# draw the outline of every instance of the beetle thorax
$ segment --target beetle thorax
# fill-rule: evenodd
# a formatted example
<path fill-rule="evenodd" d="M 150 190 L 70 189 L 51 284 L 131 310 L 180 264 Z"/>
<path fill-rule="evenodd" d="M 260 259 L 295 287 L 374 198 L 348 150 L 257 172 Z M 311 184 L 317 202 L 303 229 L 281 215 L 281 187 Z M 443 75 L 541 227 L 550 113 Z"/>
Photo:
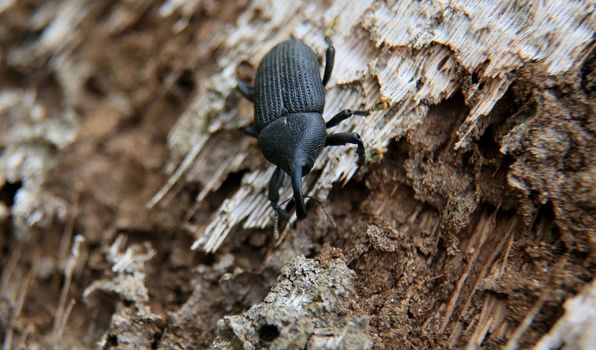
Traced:
<path fill-rule="evenodd" d="M 280 117 L 261 130 L 259 134 L 259 140 L 264 156 L 272 163 L 282 168 L 289 175 L 294 167 L 299 167 L 303 169 L 302 176 L 309 172 L 315 160 L 322 150 L 325 144 L 326 136 L 325 122 L 320 113 L 294 113 Z"/>

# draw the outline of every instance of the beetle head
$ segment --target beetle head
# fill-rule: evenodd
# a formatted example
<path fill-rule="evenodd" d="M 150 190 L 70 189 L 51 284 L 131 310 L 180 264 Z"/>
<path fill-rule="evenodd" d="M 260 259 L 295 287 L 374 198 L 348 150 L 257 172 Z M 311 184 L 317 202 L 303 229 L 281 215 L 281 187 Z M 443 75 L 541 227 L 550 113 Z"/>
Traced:
<path fill-rule="evenodd" d="M 302 219 L 306 217 L 306 210 L 302 190 L 302 177 L 310 172 L 315 160 L 322 150 L 325 144 L 326 136 L 325 122 L 320 113 L 295 113 L 278 118 L 260 131 L 259 140 L 264 156 L 272 163 L 282 168 L 291 177 L 298 218 Z"/>

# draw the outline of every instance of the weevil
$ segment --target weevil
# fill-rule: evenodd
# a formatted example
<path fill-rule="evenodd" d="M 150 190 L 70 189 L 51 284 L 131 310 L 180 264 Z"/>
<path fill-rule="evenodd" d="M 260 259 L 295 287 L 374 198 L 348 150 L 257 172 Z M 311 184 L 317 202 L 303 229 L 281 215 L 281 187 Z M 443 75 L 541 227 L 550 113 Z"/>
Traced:
<path fill-rule="evenodd" d="M 325 146 L 357 145 L 358 165 L 364 164 L 365 150 L 361 138 L 357 133 L 345 132 L 328 134 L 327 130 L 354 115 L 366 116 L 369 112 L 363 111 L 342 110 L 326 122 L 322 116 L 325 104 L 324 88 L 330 79 L 334 64 L 335 48 L 330 43 L 326 51 L 324 74 L 321 80 L 318 60 L 312 49 L 299 40 L 289 40 L 278 44 L 267 53 L 258 66 L 254 86 L 242 81 L 237 86 L 238 91 L 254 105 L 255 124 L 245 129 L 246 133 L 258 139 L 263 154 L 267 160 L 277 166 L 269 183 L 268 197 L 274 210 L 280 218 L 287 220 L 290 204 L 284 210 L 279 204 L 279 191 L 286 173 L 290 176 L 293 190 L 293 201 L 296 207 L 296 215 L 299 220 L 306 218 L 307 214 L 302 189 L 302 177 L 309 173 L 313 166 L 314 162 Z"/>

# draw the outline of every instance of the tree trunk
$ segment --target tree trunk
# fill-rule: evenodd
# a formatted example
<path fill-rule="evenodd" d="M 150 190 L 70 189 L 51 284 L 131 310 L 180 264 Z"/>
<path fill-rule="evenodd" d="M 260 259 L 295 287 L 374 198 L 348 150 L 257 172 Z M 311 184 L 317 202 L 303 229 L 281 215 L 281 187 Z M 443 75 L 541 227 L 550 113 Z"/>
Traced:
<path fill-rule="evenodd" d="M 596 204 L 594 33 L 596 18 L 591 1 L 372 1 L 162 0 L 156 1 L 0 0 L 0 230 L 1 236 L 0 327 L 5 348 L 208 348 L 408 349 L 487 348 L 587 349 L 594 341 L 595 266 Z M 346 146 L 324 150 L 303 182 L 309 215 L 305 221 L 277 222 L 266 195 L 273 168 L 262 156 L 257 142 L 241 132 L 253 119 L 253 106 L 234 89 L 239 80 L 251 81 L 261 59 L 275 44 L 292 37 L 303 41 L 323 60 L 328 39 L 336 49 L 335 68 L 326 90 L 325 119 L 344 109 L 371 111 L 368 117 L 354 116 L 336 129 L 360 133 L 366 147 L 367 164 L 357 167 L 355 149 Z M 291 185 L 284 183 L 281 200 L 291 197 Z"/>

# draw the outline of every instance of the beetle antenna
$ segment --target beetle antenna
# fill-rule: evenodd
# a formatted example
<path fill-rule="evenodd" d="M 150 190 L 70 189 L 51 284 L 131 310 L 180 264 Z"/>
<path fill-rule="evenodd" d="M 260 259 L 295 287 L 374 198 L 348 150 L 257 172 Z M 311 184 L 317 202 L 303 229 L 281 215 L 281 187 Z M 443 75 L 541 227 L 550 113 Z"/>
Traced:
<path fill-rule="evenodd" d="M 323 202 L 316 198 L 311 196 L 306 196 L 304 197 L 312 200 L 318 203 L 322 209 L 325 215 L 333 224 L 333 226 L 335 226 L 335 222 L 329 213 L 326 209 L 326 207 Z"/>
<path fill-rule="evenodd" d="M 275 214 L 277 215 L 274 215 L 274 239 L 277 241 L 279 238 L 279 215 Z"/>
<path fill-rule="evenodd" d="M 325 204 L 320 200 L 315 197 L 307 195 L 303 197 L 310 199 L 314 201 L 320 205 L 323 211 L 326 216 L 330 221 L 334 222 L 333 218 L 332 217 L 327 210 Z M 280 207 L 287 203 L 293 201 L 294 197 L 289 197 L 289 198 L 285 200 L 280 203 Z M 293 202 L 289 204 L 291 205 L 286 206 L 286 211 L 290 210 L 294 203 Z"/>
<path fill-rule="evenodd" d="M 322 201 L 321 201 L 315 197 L 306 195 L 305 198 L 307 198 L 312 200 L 316 202 L 322 206 L 324 206 Z"/>
<path fill-rule="evenodd" d="M 281 239 L 279 233 L 280 226 L 282 226 L 283 222 L 286 221 L 285 219 L 289 220 L 289 216 L 285 218 L 282 218 L 279 212 L 276 212 L 274 216 L 274 232 L 273 232 L 275 240 L 279 243 L 276 244 L 279 245 Z M 279 205 L 280 208 L 285 204 L 291 201 L 293 201 L 294 197 L 289 197 L 289 198 L 281 202 Z M 288 212 L 290 206 L 288 205 L 285 209 L 286 212 Z"/>

